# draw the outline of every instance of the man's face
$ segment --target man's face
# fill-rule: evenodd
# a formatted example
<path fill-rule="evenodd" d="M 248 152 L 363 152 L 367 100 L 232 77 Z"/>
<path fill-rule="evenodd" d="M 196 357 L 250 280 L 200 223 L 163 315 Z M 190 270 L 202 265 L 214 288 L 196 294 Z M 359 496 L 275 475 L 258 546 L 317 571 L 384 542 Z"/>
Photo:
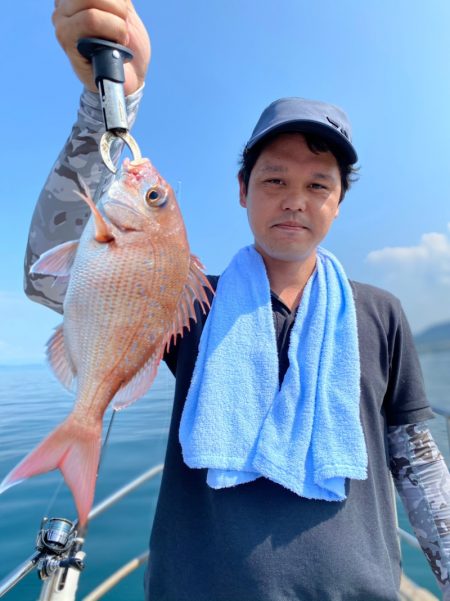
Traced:
<path fill-rule="evenodd" d="M 251 173 L 247 191 L 240 180 L 240 205 L 246 207 L 250 226 L 254 235 L 256 248 L 266 261 L 272 259 L 290 262 L 302 262 L 315 254 L 315 250 L 327 233 L 333 221 L 338 214 L 341 189 L 340 171 L 334 155 L 330 152 L 313 153 L 308 147 L 303 136 L 297 133 L 279 135 L 264 147 L 255 164 Z"/>

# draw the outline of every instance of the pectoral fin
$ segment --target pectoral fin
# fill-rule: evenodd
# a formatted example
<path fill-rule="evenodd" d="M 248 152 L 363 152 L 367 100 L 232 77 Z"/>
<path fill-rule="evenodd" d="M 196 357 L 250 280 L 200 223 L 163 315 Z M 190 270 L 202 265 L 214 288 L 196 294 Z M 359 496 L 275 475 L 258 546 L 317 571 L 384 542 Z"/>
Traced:
<path fill-rule="evenodd" d="M 93 215 L 95 224 L 95 241 L 102 243 L 108 243 L 115 239 L 111 225 L 107 223 L 105 219 L 96 206 L 92 198 L 88 187 L 84 181 L 80 177 L 80 180 L 84 188 L 85 194 L 83 194 L 77 190 L 73 190 L 73 192 L 82 198 L 89 206 Z"/>
<path fill-rule="evenodd" d="M 64 277 L 70 276 L 70 272 L 72 267 L 79 244 L 79 240 L 73 240 L 62 244 L 43 253 L 37 261 L 30 267 L 30 273 L 35 274 L 51 275 L 55 276 Z"/>

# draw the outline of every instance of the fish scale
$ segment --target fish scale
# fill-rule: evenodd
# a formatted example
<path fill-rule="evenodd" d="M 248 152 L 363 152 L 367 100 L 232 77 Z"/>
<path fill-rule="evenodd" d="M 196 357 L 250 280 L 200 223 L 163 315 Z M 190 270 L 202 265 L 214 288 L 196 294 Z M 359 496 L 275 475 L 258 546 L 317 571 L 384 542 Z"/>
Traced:
<path fill-rule="evenodd" d="M 143 395 L 152 384 L 165 348 L 171 340 L 189 326 L 189 318 L 196 319 L 194 301 L 209 306 L 207 290 L 212 291 L 201 264 L 190 252 L 182 217 L 173 191 L 146 158 L 135 164 L 126 160 L 121 171 L 108 192 L 101 200 L 102 213 L 87 194 L 84 198 L 93 213 L 79 241 L 68 242 L 43 254 L 32 268 L 32 272 L 70 278 L 64 305 L 64 323 L 56 329 L 47 346 L 48 359 L 56 375 L 67 388 L 76 380 L 76 403 L 73 411 L 61 425 L 8 474 L 0 486 L 0 492 L 28 477 L 54 469 L 59 468 L 73 494 L 81 526 L 85 525 L 93 500 L 100 449 L 103 415 L 111 401 L 121 409 Z"/>

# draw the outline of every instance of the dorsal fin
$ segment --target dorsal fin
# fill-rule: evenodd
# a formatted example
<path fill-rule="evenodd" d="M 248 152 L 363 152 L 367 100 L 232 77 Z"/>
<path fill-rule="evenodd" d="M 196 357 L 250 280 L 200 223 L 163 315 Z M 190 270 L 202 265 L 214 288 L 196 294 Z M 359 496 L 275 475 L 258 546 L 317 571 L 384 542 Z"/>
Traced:
<path fill-rule="evenodd" d="M 188 277 L 180 297 L 171 328 L 166 339 L 166 349 L 168 349 L 172 340 L 174 340 L 178 334 L 182 334 L 185 327 L 189 330 L 190 325 L 189 321 L 192 317 L 195 323 L 197 319 L 194 302 L 198 300 L 204 313 L 206 313 L 205 306 L 210 308 L 210 301 L 207 293 L 207 289 L 214 294 L 214 290 L 203 271 L 204 267 L 200 261 L 195 255 L 191 255 Z"/>

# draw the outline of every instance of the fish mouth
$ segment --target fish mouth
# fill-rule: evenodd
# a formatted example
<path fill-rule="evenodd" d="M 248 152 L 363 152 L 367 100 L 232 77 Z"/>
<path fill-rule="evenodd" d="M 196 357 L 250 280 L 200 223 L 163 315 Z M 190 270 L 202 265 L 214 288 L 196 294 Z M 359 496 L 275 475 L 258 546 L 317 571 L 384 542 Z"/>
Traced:
<path fill-rule="evenodd" d="M 104 205 L 104 210 L 112 224 L 118 229 L 122 232 L 142 231 L 142 228 L 135 227 L 135 224 L 124 224 L 121 218 L 120 222 L 119 219 L 112 211 L 108 210 L 115 207 L 121 211 L 121 216 L 123 219 L 123 212 L 130 214 L 130 217 L 134 215 L 140 219 L 142 219 L 142 215 L 138 210 L 131 206 L 118 200 L 108 200 Z"/>

